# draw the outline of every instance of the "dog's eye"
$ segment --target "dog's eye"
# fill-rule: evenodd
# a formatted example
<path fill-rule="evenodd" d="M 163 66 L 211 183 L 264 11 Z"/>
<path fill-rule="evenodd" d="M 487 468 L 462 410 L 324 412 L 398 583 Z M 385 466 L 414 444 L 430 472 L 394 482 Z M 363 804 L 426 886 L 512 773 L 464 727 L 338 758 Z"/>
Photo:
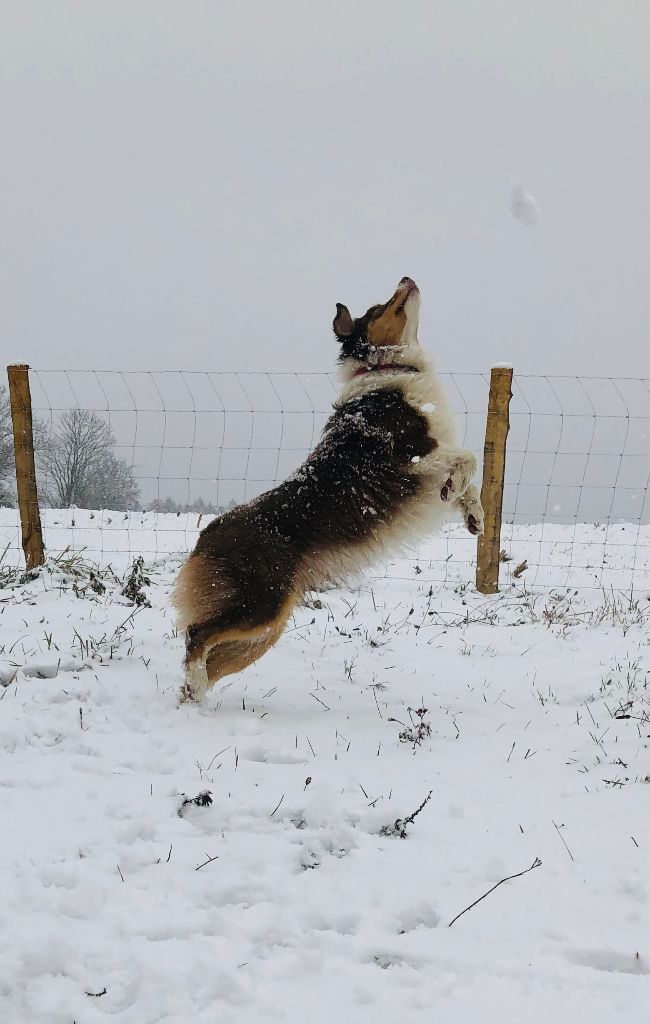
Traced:
<path fill-rule="evenodd" d="M 373 320 L 377 319 L 383 311 L 383 306 L 375 306 L 370 311 L 370 319 Z"/>

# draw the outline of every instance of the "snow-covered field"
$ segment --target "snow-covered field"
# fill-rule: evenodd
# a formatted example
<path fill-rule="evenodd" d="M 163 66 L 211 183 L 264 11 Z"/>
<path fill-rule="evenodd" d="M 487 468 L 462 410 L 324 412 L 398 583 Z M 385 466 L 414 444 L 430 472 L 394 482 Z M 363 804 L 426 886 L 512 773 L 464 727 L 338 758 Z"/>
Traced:
<path fill-rule="evenodd" d="M 628 592 L 630 561 L 619 526 L 607 529 L 619 572 L 605 591 L 595 589 L 592 568 L 602 571 L 595 527 L 581 548 L 569 526 L 541 544 L 535 528 L 514 527 L 505 574 L 525 557 L 549 589 L 535 588 L 531 571 L 488 599 L 472 590 L 472 544 L 452 532 L 423 551 L 349 590 L 324 592 L 302 609 L 272 653 L 195 706 L 177 706 L 182 641 L 174 631 L 167 595 L 181 558 L 171 552 L 149 570 L 148 607 L 130 604 L 106 564 L 121 575 L 139 550 L 132 524 L 106 544 L 99 576 L 67 554 L 27 583 L 0 565 L 0 804 L 3 838 L 0 850 L 0 1019 L 11 1024 L 155 1024 L 394 1022 L 630 1024 L 647 1020 L 650 1001 L 650 915 L 648 911 L 650 672 L 648 591 Z M 48 512 L 48 548 L 66 547 L 65 531 L 86 529 L 85 546 L 93 549 L 89 512 L 56 525 Z M 141 550 L 174 552 L 193 537 L 149 535 L 143 527 Z M 451 924 L 455 917 L 503 879 L 530 870 L 498 887 Z M 183 803 L 209 790 L 213 803 Z M 0 535 L 15 540 L 8 512 Z M 443 564 L 448 583 L 434 584 Z"/>

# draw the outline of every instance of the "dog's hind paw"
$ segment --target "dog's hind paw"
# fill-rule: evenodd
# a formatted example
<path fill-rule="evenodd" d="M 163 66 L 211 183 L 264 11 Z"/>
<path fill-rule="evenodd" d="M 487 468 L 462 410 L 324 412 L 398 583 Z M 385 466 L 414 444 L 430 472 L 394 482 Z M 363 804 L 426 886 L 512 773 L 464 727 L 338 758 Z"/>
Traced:
<path fill-rule="evenodd" d="M 184 682 L 180 688 L 178 698 L 179 705 L 192 702 L 197 702 L 199 698 L 195 695 L 190 686 L 187 682 Z"/>
<path fill-rule="evenodd" d="M 210 687 L 206 669 L 205 661 L 197 659 L 186 666 L 185 674 L 185 678 L 179 692 L 179 704 L 194 702 L 199 702 Z"/>

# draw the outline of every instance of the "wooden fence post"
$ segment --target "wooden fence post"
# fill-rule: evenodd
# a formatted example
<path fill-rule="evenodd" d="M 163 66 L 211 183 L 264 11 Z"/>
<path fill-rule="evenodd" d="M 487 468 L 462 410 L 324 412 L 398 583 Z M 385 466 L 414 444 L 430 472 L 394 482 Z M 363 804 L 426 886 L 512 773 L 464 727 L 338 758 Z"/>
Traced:
<path fill-rule="evenodd" d="M 44 564 L 44 550 L 36 481 L 31 396 L 29 381 L 29 367 L 25 364 L 15 364 L 7 367 L 14 444 L 17 493 L 20 512 L 22 541 L 27 571 Z"/>
<path fill-rule="evenodd" d="M 509 430 L 509 405 L 512 394 L 511 388 L 513 373 L 512 367 L 492 367 L 484 447 L 483 478 L 482 482 L 481 499 L 485 515 L 485 533 L 478 538 L 477 557 L 476 586 L 478 591 L 485 594 L 492 594 L 498 592 L 501 539 L 502 508 L 504 487 L 507 437 Z"/>

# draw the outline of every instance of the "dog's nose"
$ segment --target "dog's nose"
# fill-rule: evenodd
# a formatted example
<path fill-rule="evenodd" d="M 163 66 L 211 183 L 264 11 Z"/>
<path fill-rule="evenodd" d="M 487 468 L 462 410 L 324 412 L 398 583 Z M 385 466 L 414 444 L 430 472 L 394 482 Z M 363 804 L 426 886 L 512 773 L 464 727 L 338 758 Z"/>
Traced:
<path fill-rule="evenodd" d="M 401 280 L 400 282 L 400 286 L 414 286 L 415 282 L 409 277 L 408 276 L 404 276 Z"/>

